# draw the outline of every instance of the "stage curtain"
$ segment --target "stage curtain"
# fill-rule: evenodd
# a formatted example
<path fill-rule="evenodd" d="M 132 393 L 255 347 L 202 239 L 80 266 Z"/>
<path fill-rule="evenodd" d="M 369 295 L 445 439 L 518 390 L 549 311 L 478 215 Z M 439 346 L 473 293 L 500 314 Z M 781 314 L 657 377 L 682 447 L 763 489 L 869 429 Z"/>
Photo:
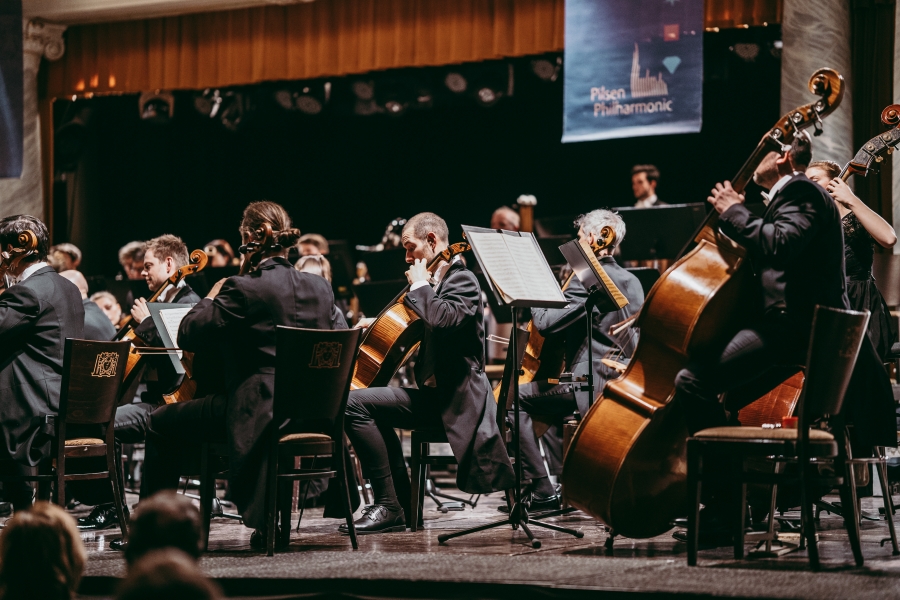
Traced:
<path fill-rule="evenodd" d="M 67 51 L 61 60 L 46 64 L 46 94 L 51 97 L 102 92 L 137 92 L 158 89 L 193 89 L 257 83 L 262 81 L 315 79 L 401 67 L 431 66 L 561 51 L 564 47 L 564 0 L 322 0 L 310 3 L 195 14 L 175 17 L 73 26 L 66 33 Z M 706 12 L 707 26 L 759 25 L 780 21 L 782 0 L 708 0 Z"/>
<path fill-rule="evenodd" d="M 894 18 L 896 0 L 851 0 L 850 9 L 851 75 L 850 79 L 853 102 L 853 130 L 854 152 L 872 138 L 882 133 L 887 127 L 879 120 L 882 110 L 895 101 L 893 96 L 895 23 Z M 872 165 L 879 171 L 866 177 L 854 176 L 853 183 L 857 195 L 890 223 L 892 222 L 892 157 L 885 157 L 885 161 Z"/>
<path fill-rule="evenodd" d="M 194 89 L 255 83 L 270 80 L 297 80 L 351 74 L 392 68 L 440 65 L 557 51 L 563 48 L 564 0 L 323 0 L 311 3 L 196 14 L 168 18 L 74 26 L 67 31 L 67 51 L 62 60 L 47 65 L 47 93 L 52 96 L 89 92 L 133 92 L 157 89 Z"/>

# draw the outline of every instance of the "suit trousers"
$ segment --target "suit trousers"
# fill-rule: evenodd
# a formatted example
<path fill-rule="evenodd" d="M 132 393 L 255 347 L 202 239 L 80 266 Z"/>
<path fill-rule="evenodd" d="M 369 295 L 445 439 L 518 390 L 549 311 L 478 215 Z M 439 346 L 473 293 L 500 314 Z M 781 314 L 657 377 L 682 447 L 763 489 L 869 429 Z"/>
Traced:
<path fill-rule="evenodd" d="M 396 494 L 401 505 L 408 513 L 411 488 L 401 443 L 394 429 L 443 429 L 439 403 L 435 392 L 427 388 L 423 390 L 406 388 L 385 387 L 354 390 L 350 391 L 345 417 L 345 430 L 360 461 L 364 477 L 368 479 L 382 478 L 392 474 Z"/>
<path fill-rule="evenodd" d="M 142 500 L 163 489 L 176 489 L 181 476 L 199 473 L 201 446 L 203 442 L 226 443 L 226 418 L 227 396 L 217 394 L 180 403 L 160 406 L 151 413 L 149 429 L 146 442 L 143 477 L 140 496 Z"/>

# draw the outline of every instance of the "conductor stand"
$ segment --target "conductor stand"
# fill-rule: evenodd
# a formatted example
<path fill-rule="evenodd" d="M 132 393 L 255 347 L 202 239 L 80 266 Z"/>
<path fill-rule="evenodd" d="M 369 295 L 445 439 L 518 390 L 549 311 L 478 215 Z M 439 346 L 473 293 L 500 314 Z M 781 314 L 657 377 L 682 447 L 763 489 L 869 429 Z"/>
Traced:
<path fill-rule="evenodd" d="M 491 290 L 501 299 L 503 304 L 512 308 L 512 334 L 510 338 L 510 357 L 520 357 L 518 345 L 518 319 L 516 307 L 565 307 L 567 303 L 532 234 L 528 233 L 509 232 L 463 226 L 464 231 L 487 278 Z M 534 536 L 529 524 L 581 538 L 585 535 L 580 531 L 538 521 L 532 521 L 522 500 L 522 469 L 519 420 L 521 410 L 519 395 L 519 377 L 522 373 L 518 363 L 514 363 L 515 369 L 507 369 L 505 375 L 511 377 L 514 414 L 513 440 L 515 449 L 515 473 L 514 502 L 507 518 L 493 523 L 438 536 L 439 543 L 470 534 L 508 525 L 514 529 L 521 528 L 528 538 L 533 548 L 541 548 L 541 541 Z M 527 268 L 527 273 L 521 272 Z"/>

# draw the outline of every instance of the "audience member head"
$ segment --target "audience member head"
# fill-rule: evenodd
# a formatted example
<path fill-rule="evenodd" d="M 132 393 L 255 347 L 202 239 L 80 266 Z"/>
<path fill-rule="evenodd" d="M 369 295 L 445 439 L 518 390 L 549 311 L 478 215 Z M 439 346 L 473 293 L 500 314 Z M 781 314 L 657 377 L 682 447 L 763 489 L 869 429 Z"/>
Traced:
<path fill-rule="evenodd" d="M 147 283 L 150 290 L 154 292 L 161 288 L 177 269 L 188 264 L 190 260 L 187 245 L 178 237 L 170 234 L 166 234 L 152 239 L 145 243 L 144 248 L 143 269 L 141 274 Z"/>
<path fill-rule="evenodd" d="M 626 226 L 622 218 L 615 212 L 604 209 L 598 209 L 580 216 L 576 219 L 575 225 L 578 229 L 578 238 L 591 244 L 601 239 L 601 232 L 604 227 L 610 227 L 615 233 L 615 238 L 612 244 L 604 249 L 600 254 L 612 254 L 613 250 L 623 241 L 626 233 Z"/>
<path fill-rule="evenodd" d="M 310 255 L 327 255 L 329 252 L 329 245 L 325 237 L 319 234 L 313 233 L 301 235 L 298 242 L 298 247 L 301 255 L 305 256 Z"/>
<path fill-rule="evenodd" d="M 251 202 L 245 209 L 239 230 L 242 236 L 242 242 L 245 244 L 252 240 L 256 231 L 267 224 L 271 227 L 275 242 L 283 247 L 281 251 L 267 254 L 266 256 L 286 256 L 289 248 L 297 244 L 300 237 L 300 231 L 291 226 L 291 220 L 286 210 L 279 204 L 268 201 Z"/>
<path fill-rule="evenodd" d="M 49 252 L 49 232 L 42 221 L 30 215 L 15 215 L 0 219 L 0 250 L 7 252 L 14 247 L 19 247 L 18 236 L 26 231 L 32 231 L 37 239 L 36 253 L 23 259 L 16 269 L 9 269 L 9 275 L 19 276 L 27 267 L 36 262 L 47 260 Z"/>
<path fill-rule="evenodd" d="M 502 206 L 495 210 L 491 217 L 490 226 L 491 229 L 501 229 L 511 231 L 519 231 L 521 222 L 519 213 L 507 206 Z"/>
<path fill-rule="evenodd" d="M 70 243 L 61 243 L 51 247 L 49 251 L 48 262 L 53 268 L 59 272 L 70 270 L 76 270 L 80 264 L 82 259 L 82 254 L 79 248 Z"/>
<path fill-rule="evenodd" d="M 129 542 L 125 552 L 126 560 L 131 566 L 145 554 L 153 550 L 164 548 L 175 548 L 198 560 L 200 554 L 200 536 L 201 528 L 199 511 L 186 496 L 170 491 L 162 491 L 139 503 L 130 522 Z"/>
<path fill-rule="evenodd" d="M 825 160 L 811 162 L 808 166 L 805 173 L 809 179 L 817 183 L 823 187 L 827 186 L 832 180 L 840 175 L 842 168 L 836 161 Z"/>
<path fill-rule="evenodd" d="M 446 222 L 436 214 L 429 212 L 422 212 L 409 219 L 402 230 L 402 244 L 406 251 L 406 260 L 407 264 L 413 264 L 416 259 L 423 259 L 428 262 L 449 246 L 449 232 Z"/>
<path fill-rule="evenodd" d="M 59 275 L 70 281 L 77 286 L 83 299 L 88 299 L 88 284 L 83 274 L 76 270 L 64 270 Z"/>
<path fill-rule="evenodd" d="M 122 309 L 115 296 L 111 293 L 107 291 L 99 291 L 90 296 L 90 300 L 97 304 L 106 315 L 114 326 L 117 326 L 122 317 Z"/>
<path fill-rule="evenodd" d="M 305 272 L 321 276 L 331 283 L 332 275 L 330 264 L 327 258 L 322 255 L 313 254 L 302 256 L 295 264 L 295 268 L 301 272 Z"/>
<path fill-rule="evenodd" d="M 61 507 L 45 502 L 38 501 L 29 510 L 17 511 L 0 534 L 0 596 L 5 600 L 67 600 L 73 596 L 80 581 L 86 557 L 84 548 L 74 520 Z"/>
<path fill-rule="evenodd" d="M 216 239 L 207 243 L 204 250 L 209 257 L 209 267 L 223 267 L 230 266 L 234 263 L 235 253 L 228 241 L 222 239 Z"/>
<path fill-rule="evenodd" d="M 765 156 L 757 167 L 753 175 L 754 182 L 766 189 L 771 189 L 783 176 L 791 174 L 795 171 L 804 172 L 811 161 L 812 149 L 811 137 L 804 131 L 800 131 L 795 136 L 790 146 L 783 146 L 780 152 L 772 151 Z"/>
<path fill-rule="evenodd" d="M 180 550 L 173 548 L 152 551 L 144 556 L 131 567 L 127 576 L 121 585 L 117 596 L 118 600 L 157 600 L 161 599 L 182 600 L 215 600 L 222 597 L 221 592 L 217 585 L 204 575 L 194 559 Z"/>
<path fill-rule="evenodd" d="M 660 175 L 658 168 L 654 165 L 647 164 L 645 165 L 637 165 L 632 168 L 631 173 L 632 189 L 634 197 L 636 201 L 644 200 L 655 194 Z"/>
<path fill-rule="evenodd" d="M 120 248 L 118 254 L 120 264 L 122 267 L 126 278 L 130 280 L 138 280 L 143 279 L 142 273 L 144 257 L 144 242 L 136 241 L 132 241 Z"/>

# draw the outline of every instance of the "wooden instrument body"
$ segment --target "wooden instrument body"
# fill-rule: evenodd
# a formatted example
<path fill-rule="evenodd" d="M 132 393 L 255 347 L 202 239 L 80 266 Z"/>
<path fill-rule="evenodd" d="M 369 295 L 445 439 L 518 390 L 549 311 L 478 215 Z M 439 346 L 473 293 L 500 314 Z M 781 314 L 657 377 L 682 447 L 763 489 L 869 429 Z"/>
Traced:
<path fill-rule="evenodd" d="M 716 230 L 717 215 L 714 211 L 679 260 L 663 274 L 648 294 L 637 322 L 642 334 L 624 376 L 609 382 L 577 429 L 564 460 L 563 483 L 569 503 L 601 519 L 620 535 L 636 538 L 654 537 L 670 529 L 670 521 L 685 511 L 687 430 L 681 406 L 671 404 L 676 374 L 694 359 L 719 349 L 761 309 L 760 286 L 749 265 L 746 250 Z M 782 152 L 800 130 L 817 124 L 838 106 L 843 94 L 843 79 L 835 70 L 821 68 L 809 79 L 809 90 L 821 99 L 787 112 L 763 138 L 731 183 L 740 194 L 758 166 L 771 151 Z"/>
<path fill-rule="evenodd" d="M 416 314 L 403 304 L 405 292 L 382 312 L 370 328 L 366 335 L 360 348 L 351 384 L 351 389 L 386 386 L 397 371 L 418 347 L 424 333 L 424 325 Z"/>
<path fill-rule="evenodd" d="M 748 264 L 745 249 L 721 235 L 715 244 L 703 239 L 660 278 L 648 294 L 638 322 L 642 332 L 654 331 L 654 337 L 643 335 L 623 376 L 609 383 L 578 428 L 565 458 L 563 481 L 569 503 L 601 519 L 621 535 L 638 538 L 652 537 L 669 530 L 671 520 L 684 511 L 686 475 L 686 426 L 677 406 L 670 406 L 676 375 L 696 354 L 722 346 L 752 315 L 758 303 L 758 287 Z"/>

